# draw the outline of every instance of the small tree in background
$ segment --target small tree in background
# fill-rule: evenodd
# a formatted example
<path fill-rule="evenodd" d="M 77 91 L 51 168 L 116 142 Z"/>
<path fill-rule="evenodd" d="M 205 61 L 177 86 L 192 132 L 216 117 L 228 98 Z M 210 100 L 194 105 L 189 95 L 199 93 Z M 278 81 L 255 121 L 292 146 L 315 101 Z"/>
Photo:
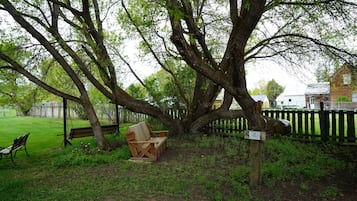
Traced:
<path fill-rule="evenodd" d="M 284 87 L 280 85 L 273 79 L 267 83 L 266 88 L 266 94 L 269 100 L 271 108 L 272 107 L 276 107 L 276 99 L 280 94 L 284 92 L 285 87 Z"/>

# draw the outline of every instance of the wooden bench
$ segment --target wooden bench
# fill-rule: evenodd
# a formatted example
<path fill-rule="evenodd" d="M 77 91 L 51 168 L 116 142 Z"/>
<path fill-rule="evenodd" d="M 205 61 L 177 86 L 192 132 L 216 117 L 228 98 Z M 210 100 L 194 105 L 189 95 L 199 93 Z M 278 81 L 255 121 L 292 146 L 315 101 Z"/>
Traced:
<path fill-rule="evenodd" d="M 80 128 L 71 128 L 70 131 L 68 139 L 79 138 L 91 136 L 95 136 L 94 135 L 93 131 L 91 127 L 84 127 Z M 118 125 L 105 125 L 103 126 L 102 127 L 101 125 L 103 134 L 112 134 L 117 132 Z"/>
<path fill-rule="evenodd" d="M 0 150 L 0 160 L 2 159 L 2 155 L 11 155 L 11 159 L 13 164 L 15 164 L 13 158 L 17 156 L 16 155 L 17 151 L 23 148 L 24 148 L 25 151 L 27 156 L 29 156 L 28 152 L 27 151 L 26 144 L 28 137 L 30 133 L 27 133 L 23 135 L 18 137 L 14 140 L 12 145 L 6 148 Z"/>
<path fill-rule="evenodd" d="M 126 137 L 132 156 L 132 160 L 144 160 L 155 161 L 159 158 L 161 154 L 167 147 L 167 136 L 168 132 L 167 130 L 159 131 L 152 131 L 150 125 L 145 122 L 140 122 L 140 123 L 133 125 L 128 128 L 126 133 Z"/>

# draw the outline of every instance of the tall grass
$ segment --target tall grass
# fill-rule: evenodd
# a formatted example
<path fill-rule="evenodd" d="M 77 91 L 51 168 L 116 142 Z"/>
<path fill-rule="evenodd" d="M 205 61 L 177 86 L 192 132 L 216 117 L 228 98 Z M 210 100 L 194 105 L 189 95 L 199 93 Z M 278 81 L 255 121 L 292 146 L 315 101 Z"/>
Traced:
<path fill-rule="evenodd" d="M 327 175 L 332 173 L 338 169 L 342 169 L 344 164 L 332 157 L 328 155 L 321 151 L 321 147 L 310 144 L 298 143 L 293 141 L 287 140 L 271 140 L 266 143 L 266 153 L 269 157 L 269 160 L 265 162 L 264 166 L 263 171 L 264 180 L 268 186 L 274 186 L 276 182 L 281 181 L 285 181 L 292 180 L 295 178 L 306 178 L 312 180 L 317 180 Z"/>

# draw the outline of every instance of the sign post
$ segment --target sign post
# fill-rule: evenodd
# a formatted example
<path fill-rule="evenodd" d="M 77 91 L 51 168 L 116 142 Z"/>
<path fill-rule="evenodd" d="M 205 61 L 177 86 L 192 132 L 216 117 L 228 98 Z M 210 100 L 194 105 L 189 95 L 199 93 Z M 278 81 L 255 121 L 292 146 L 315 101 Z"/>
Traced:
<path fill-rule="evenodd" d="M 250 148 L 249 152 L 250 162 L 250 169 L 251 167 L 250 174 L 250 179 L 249 183 L 251 187 L 257 186 L 261 184 L 262 180 L 261 172 L 262 166 L 262 145 L 264 140 L 265 142 L 266 138 L 266 133 L 262 131 L 254 131 L 248 130 L 246 134 L 245 135 L 245 139 L 251 140 L 250 141 Z"/>

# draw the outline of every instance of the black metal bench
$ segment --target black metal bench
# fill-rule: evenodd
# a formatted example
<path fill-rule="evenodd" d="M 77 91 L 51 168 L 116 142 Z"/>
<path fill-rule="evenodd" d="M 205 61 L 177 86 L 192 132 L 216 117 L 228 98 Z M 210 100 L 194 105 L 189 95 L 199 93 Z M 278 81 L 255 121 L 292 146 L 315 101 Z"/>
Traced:
<path fill-rule="evenodd" d="M 93 131 L 91 127 L 84 127 L 80 128 L 71 128 L 70 131 L 68 139 L 79 138 L 91 136 L 95 136 L 94 135 Z M 101 125 L 103 134 L 112 134 L 117 132 L 118 126 L 119 125 L 105 125 L 103 126 L 102 127 Z"/>
<path fill-rule="evenodd" d="M 12 145 L 6 148 L 0 150 L 0 159 L 2 159 L 2 155 L 11 155 L 11 159 L 13 163 L 14 164 L 15 164 L 13 158 L 17 156 L 16 155 L 17 151 L 23 148 L 24 148 L 25 151 L 27 156 L 29 156 L 28 152 L 27 151 L 26 144 L 28 137 L 30 133 L 27 133 L 15 139 Z"/>

